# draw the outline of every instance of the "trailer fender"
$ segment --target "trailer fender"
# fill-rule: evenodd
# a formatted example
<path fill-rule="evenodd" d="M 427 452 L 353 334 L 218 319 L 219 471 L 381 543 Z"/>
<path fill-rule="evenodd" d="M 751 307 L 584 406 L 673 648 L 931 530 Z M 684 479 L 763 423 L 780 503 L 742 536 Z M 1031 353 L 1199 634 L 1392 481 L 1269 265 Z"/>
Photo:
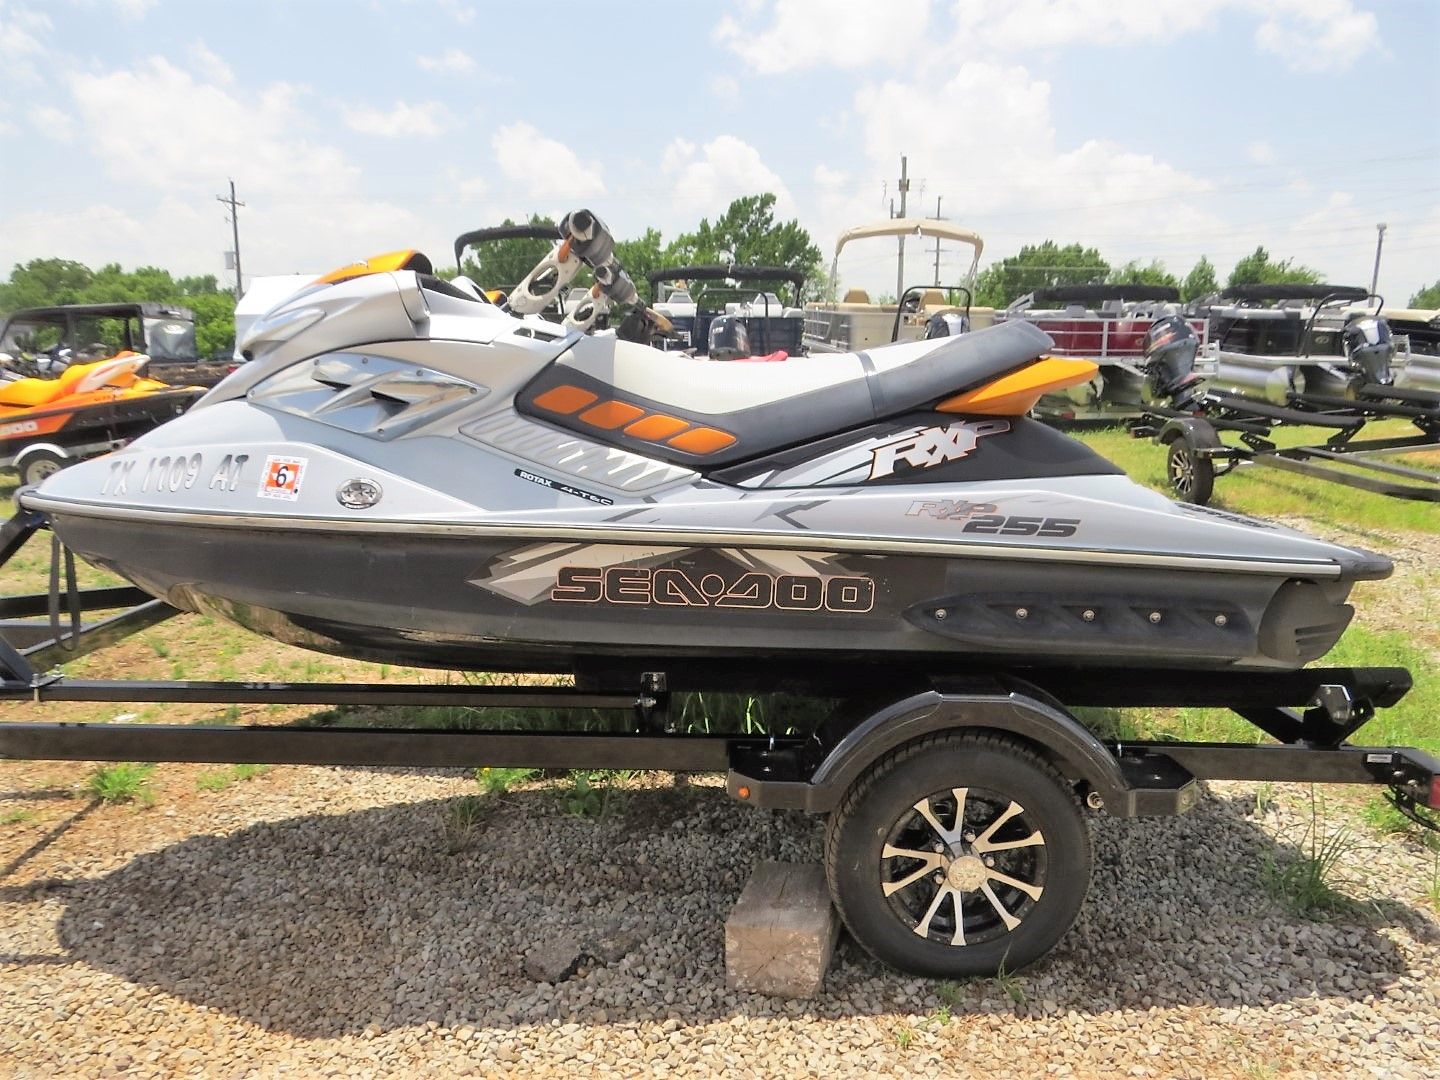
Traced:
<path fill-rule="evenodd" d="M 1177 417 L 1168 420 L 1153 439 L 1159 445 L 1166 446 L 1178 439 L 1188 437 L 1196 447 L 1218 447 L 1222 445 L 1217 431 L 1209 421 L 1201 417 Z"/>
<path fill-rule="evenodd" d="M 14 456 L 13 462 L 16 468 L 21 467 L 28 458 L 39 452 L 47 452 L 67 461 L 71 456 L 70 450 L 60 445 L 46 442 L 30 442 Z"/>
<path fill-rule="evenodd" d="M 1086 783 L 1113 815 L 1135 816 L 1135 797 L 1115 756 L 1087 729 L 1062 709 L 1022 693 L 952 694 L 931 690 L 897 701 L 869 715 L 831 745 L 807 779 L 781 780 L 750 777 L 732 767 L 727 787 L 733 796 L 752 803 L 827 813 L 837 805 L 850 785 L 878 759 L 901 745 L 930 734 L 947 730 L 980 729 L 1009 733 L 1024 740 L 1053 761 L 1067 776 Z"/>

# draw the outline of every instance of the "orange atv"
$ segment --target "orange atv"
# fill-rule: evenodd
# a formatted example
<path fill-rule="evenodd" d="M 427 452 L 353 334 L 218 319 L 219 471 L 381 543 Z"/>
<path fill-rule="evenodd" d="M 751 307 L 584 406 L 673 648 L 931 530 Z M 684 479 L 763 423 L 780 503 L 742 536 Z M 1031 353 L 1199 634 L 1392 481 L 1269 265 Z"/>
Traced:
<path fill-rule="evenodd" d="M 69 366 L 56 378 L 18 377 L 0 383 L 0 467 L 16 468 L 22 485 L 35 484 L 69 463 L 115 449 L 185 410 L 206 392 L 201 386 L 174 387 L 139 374 L 150 359 L 144 354 L 123 351 L 107 359 Z"/>

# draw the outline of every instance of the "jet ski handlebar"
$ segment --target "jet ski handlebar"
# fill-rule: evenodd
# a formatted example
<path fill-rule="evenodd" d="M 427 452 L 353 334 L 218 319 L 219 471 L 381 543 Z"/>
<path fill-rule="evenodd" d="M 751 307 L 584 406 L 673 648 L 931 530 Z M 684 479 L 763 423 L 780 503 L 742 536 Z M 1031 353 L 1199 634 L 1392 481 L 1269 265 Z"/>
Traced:
<path fill-rule="evenodd" d="M 632 280 L 615 258 L 613 235 L 597 215 L 587 209 L 577 209 L 565 215 L 557 227 L 557 244 L 511 292 L 506 306 L 515 314 L 533 314 L 544 310 L 575 277 L 583 265 L 591 270 L 597 284 L 591 295 L 596 305 L 587 306 L 579 318 L 567 318 L 566 323 L 578 329 L 589 329 L 598 315 L 618 307 L 627 307 L 638 303 L 638 292 Z"/>

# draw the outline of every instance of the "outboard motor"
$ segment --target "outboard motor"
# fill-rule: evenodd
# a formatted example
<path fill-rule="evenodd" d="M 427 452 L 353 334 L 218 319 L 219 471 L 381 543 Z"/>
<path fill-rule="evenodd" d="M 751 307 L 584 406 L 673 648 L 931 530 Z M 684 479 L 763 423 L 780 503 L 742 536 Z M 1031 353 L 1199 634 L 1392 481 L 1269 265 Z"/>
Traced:
<path fill-rule="evenodd" d="M 1350 321 L 1342 331 L 1342 344 L 1352 378 L 1351 384 L 1354 389 L 1367 385 L 1389 386 L 1395 381 L 1391 365 L 1396 349 L 1387 320 L 1373 316 L 1364 316 Z"/>
<path fill-rule="evenodd" d="M 1195 398 L 1202 380 L 1193 370 L 1200 342 L 1197 334 L 1186 320 L 1176 314 L 1155 321 L 1146 332 L 1143 343 L 1146 397 L 1154 404 L 1168 400 L 1177 410 L 1189 410 L 1195 407 Z"/>
<path fill-rule="evenodd" d="M 734 315 L 724 315 L 714 319 L 708 328 L 707 355 L 714 360 L 733 360 L 752 355 L 748 337 L 748 331 L 744 320 Z"/>
<path fill-rule="evenodd" d="M 957 336 L 969 331 L 969 320 L 967 315 L 954 312 L 943 312 L 932 316 L 927 320 L 924 337 L 926 340 L 950 336 Z"/>

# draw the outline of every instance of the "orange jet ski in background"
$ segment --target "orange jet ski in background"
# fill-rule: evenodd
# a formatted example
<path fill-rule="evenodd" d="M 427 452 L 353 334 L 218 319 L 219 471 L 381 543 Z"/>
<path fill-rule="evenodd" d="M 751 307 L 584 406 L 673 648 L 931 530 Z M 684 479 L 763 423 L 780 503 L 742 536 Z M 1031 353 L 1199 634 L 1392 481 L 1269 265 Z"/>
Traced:
<path fill-rule="evenodd" d="M 174 387 L 140 374 L 150 360 L 145 354 L 124 350 L 111 358 L 68 366 L 55 378 L 15 377 L 0 383 L 0 467 L 16 468 L 22 485 L 35 484 L 70 463 L 113 450 L 186 410 L 206 392 L 199 386 Z"/>

